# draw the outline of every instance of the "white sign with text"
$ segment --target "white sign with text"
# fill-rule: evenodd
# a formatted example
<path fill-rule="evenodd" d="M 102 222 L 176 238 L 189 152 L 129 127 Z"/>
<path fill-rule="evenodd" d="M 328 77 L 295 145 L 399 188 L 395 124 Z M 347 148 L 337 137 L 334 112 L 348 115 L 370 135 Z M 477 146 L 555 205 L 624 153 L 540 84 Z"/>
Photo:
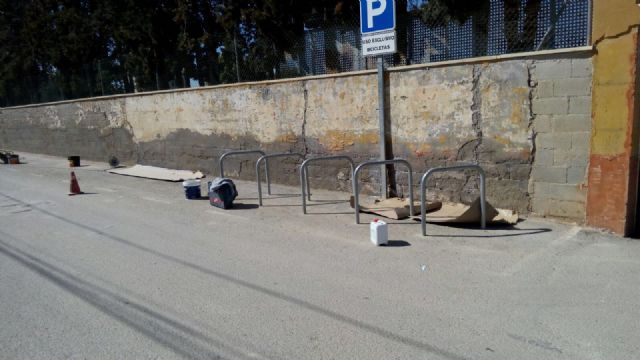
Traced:
<path fill-rule="evenodd" d="M 387 54 L 391 54 L 396 52 L 396 34 L 395 30 L 370 34 L 362 34 L 362 50 L 363 56 L 370 56 Z"/>

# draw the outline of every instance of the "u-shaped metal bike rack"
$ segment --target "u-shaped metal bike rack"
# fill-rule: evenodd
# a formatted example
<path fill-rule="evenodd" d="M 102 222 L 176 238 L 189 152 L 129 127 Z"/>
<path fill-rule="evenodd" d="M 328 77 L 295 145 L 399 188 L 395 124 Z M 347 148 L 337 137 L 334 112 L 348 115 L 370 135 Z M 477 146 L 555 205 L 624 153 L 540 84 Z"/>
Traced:
<path fill-rule="evenodd" d="M 354 198 L 354 206 L 355 210 L 356 224 L 359 224 L 360 217 L 359 196 L 359 190 L 358 175 L 361 170 L 366 167 L 378 165 L 399 164 L 403 164 L 408 168 L 409 190 L 409 199 L 410 213 L 413 214 L 414 212 L 413 199 L 413 171 L 411 166 L 409 162 L 403 159 L 396 159 L 390 160 L 369 161 L 362 163 L 355 169 L 352 180 L 353 184 Z"/>
<path fill-rule="evenodd" d="M 351 169 L 351 175 L 353 179 L 355 163 L 351 157 L 347 156 L 339 155 L 337 156 L 330 156 L 316 157 L 308 159 L 303 162 L 301 166 L 300 174 L 301 190 L 301 194 L 303 214 L 307 214 L 306 208 L 306 195 L 308 196 L 308 200 L 311 201 L 311 195 L 310 190 L 309 177 L 307 169 L 310 164 L 314 162 L 322 161 L 339 160 L 345 160 L 349 162 Z M 307 193 L 305 196 L 305 186 L 307 191 Z"/>
<path fill-rule="evenodd" d="M 435 173 L 443 172 L 470 170 L 475 170 L 479 173 L 480 179 L 479 188 L 480 186 L 481 210 L 481 225 L 482 229 L 486 229 L 486 204 L 485 193 L 486 175 L 483 169 L 478 165 L 459 165 L 461 166 L 443 167 L 433 168 L 429 170 L 422 176 L 420 188 L 421 190 L 421 219 L 422 235 L 427 237 L 426 230 L 426 185 L 429 177 Z"/>
<path fill-rule="evenodd" d="M 224 159 L 227 157 L 236 155 L 257 154 L 264 156 L 267 154 L 261 150 L 235 150 L 226 152 L 220 156 L 219 161 L 220 177 L 224 179 Z M 268 161 L 265 161 L 265 171 L 266 175 L 267 185 L 268 194 L 271 194 L 271 184 L 270 180 L 269 171 Z"/>
<path fill-rule="evenodd" d="M 264 155 L 257 160 L 256 165 L 256 170 L 258 190 L 259 204 L 261 206 L 263 205 L 262 198 L 261 180 L 260 163 L 264 160 L 266 166 L 268 159 L 274 158 L 287 157 L 298 157 L 304 160 L 304 155 L 299 153 L 278 153 L 276 154 Z"/>

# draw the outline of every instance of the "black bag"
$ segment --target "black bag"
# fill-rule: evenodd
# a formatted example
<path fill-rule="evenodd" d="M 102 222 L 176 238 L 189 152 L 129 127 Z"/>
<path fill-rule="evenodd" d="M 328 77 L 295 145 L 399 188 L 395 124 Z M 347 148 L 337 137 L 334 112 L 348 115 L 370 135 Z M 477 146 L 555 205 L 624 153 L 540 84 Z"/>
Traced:
<path fill-rule="evenodd" d="M 213 206 L 224 209 L 228 209 L 233 207 L 233 202 L 238 195 L 235 185 L 231 179 L 216 178 L 211 182 L 209 182 L 209 192 L 208 192 L 210 203 Z"/>

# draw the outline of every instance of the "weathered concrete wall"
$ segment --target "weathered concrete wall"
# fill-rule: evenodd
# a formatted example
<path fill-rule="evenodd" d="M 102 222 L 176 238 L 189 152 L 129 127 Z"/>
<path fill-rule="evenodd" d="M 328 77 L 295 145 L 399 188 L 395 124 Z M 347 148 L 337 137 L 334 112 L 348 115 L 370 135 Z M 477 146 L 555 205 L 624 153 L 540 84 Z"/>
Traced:
<path fill-rule="evenodd" d="M 148 94 L 0 110 L 0 147 L 61 155 L 78 154 L 86 158 L 104 160 L 113 154 L 125 161 L 179 168 L 189 168 L 217 174 L 217 158 L 226 149 L 260 148 L 268 152 L 295 151 L 308 155 L 348 154 L 358 162 L 378 157 L 377 81 L 374 72 L 364 72 L 337 76 Z M 392 69 L 388 75 L 387 87 L 390 130 L 388 140 L 393 156 L 405 158 L 413 164 L 416 179 L 430 167 L 477 161 L 485 167 L 489 176 L 489 199 L 497 205 L 525 212 L 533 210 L 546 215 L 561 216 L 580 221 L 584 220 L 584 208 L 562 213 L 548 211 L 547 200 L 558 200 L 546 184 L 584 183 L 578 175 L 587 165 L 573 161 L 587 158 L 588 148 L 576 145 L 574 158 L 559 151 L 550 163 L 548 151 L 563 148 L 562 138 L 547 138 L 563 128 L 548 127 L 568 117 L 575 100 L 589 103 L 589 94 L 583 91 L 575 96 L 562 80 L 556 81 L 543 70 L 559 64 L 580 73 L 579 79 L 590 89 L 591 64 L 586 54 L 566 53 L 533 59 L 518 59 L 440 66 Z M 472 174 L 444 174 L 430 184 L 439 198 L 468 201 L 477 196 L 477 178 Z M 314 165 L 310 172 L 315 187 L 350 189 L 350 177 L 346 165 L 340 162 Z M 295 158 L 273 162 L 275 181 L 297 185 L 298 177 Z M 253 179 L 254 160 L 234 158 L 225 166 L 230 175 Z M 362 176 L 367 190 L 377 191 L 376 168 Z M 402 192 L 406 193 L 405 169 L 398 168 L 395 178 Z M 559 167 L 565 170 L 563 179 L 551 179 L 541 174 Z M 559 146 L 537 155 L 539 141 L 545 144 L 557 140 Z M 564 98 L 556 110 L 543 102 Z M 585 204 L 580 195 L 567 201 Z M 574 132 L 584 135 L 590 130 L 582 127 Z M 567 119 L 566 124 L 580 123 L 580 119 Z"/>
<path fill-rule="evenodd" d="M 529 204 L 528 183 L 534 146 L 530 134 L 530 126 L 532 119 L 530 100 L 532 89 L 529 85 L 529 70 L 532 62 L 516 60 L 497 63 L 450 67 L 391 74 L 391 120 L 393 128 L 394 155 L 410 159 L 415 169 L 421 173 L 430 167 L 475 162 L 481 163 L 488 173 L 488 193 L 491 201 L 502 206 L 527 212 Z M 443 174 L 434 181 L 441 198 L 468 201 L 478 196 L 477 178 L 462 174 Z"/>
<path fill-rule="evenodd" d="M 59 155 L 81 154 L 84 158 L 105 160 L 111 154 L 127 160 L 135 160 L 137 156 L 136 145 L 131 136 L 131 127 L 128 123 L 125 110 L 126 99 L 117 99 L 88 101 L 55 105 L 0 110 L 0 147 L 48 154 Z"/>

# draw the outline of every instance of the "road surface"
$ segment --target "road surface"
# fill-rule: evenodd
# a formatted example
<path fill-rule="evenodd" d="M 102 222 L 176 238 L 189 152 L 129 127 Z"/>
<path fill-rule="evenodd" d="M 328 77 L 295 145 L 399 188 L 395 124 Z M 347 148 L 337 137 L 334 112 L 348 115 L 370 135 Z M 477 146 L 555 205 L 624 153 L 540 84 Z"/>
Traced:
<path fill-rule="evenodd" d="M 390 225 L 391 247 L 374 247 L 369 241 L 368 224 L 355 225 L 345 193 L 315 191 L 315 198 L 328 201 L 311 203 L 310 215 L 302 216 L 298 197 L 278 196 L 265 199 L 265 207 L 257 208 L 255 183 L 238 181 L 239 209 L 224 211 L 211 207 L 207 201 L 186 201 L 179 184 L 106 174 L 107 164 L 95 163 L 76 169 L 82 190 L 90 194 L 68 197 L 69 173 L 66 159 L 32 154 L 20 154 L 26 165 L 0 165 L 0 359 L 178 359 L 640 359 L 640 242 L 537 219 L 528 220 L 511 229 L 485 230 L 429 226 L 430 237 L 420 237 L 419 224 L 406 222 Z M 275 185 L 274 194 L 295 194 L 299 189 Z M 372 217 L 362 215 L 363 224 Z"/>

